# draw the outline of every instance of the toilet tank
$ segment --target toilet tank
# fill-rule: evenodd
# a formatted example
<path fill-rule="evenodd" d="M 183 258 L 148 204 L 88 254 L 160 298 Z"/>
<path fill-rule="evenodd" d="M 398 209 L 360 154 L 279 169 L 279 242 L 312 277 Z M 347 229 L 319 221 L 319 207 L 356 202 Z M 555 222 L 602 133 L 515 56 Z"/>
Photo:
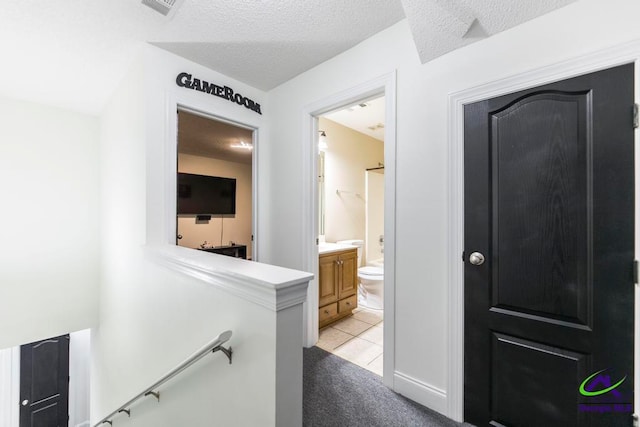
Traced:
<path fill-rule="evenodd" d="M 337 241 L 336 243 L 338 244 L 349 245 L 357 247 L 358 265 L 359 268 L 362 264 L 362 255 L 364 244 L 364 240 L 354 239 L 350 239 L 352 240 L 345 240 Z"/>

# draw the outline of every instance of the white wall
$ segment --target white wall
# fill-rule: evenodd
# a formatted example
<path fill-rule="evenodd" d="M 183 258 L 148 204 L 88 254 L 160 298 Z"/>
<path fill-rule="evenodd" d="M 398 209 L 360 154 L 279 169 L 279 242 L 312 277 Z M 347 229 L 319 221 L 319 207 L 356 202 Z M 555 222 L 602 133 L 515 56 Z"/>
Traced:
<path fill-rule="evenodd" d="M 276 409 L 276 312 L 235 296 L 209 284 L 162 267 L 146 254 L 146 245 L 167 243 L 169 239 L 168 227 L 175 222 L 175 169 L 175 158 L 169 158 L 176 148 L 165 145 L 167 141 L 175 143 L 175 102 L 258 128 L 259 136 L 262 117 L 252 111 L 214 96 L 177 87 L 174 80 L 179 73 L 185 71 L 207 81 L 228 85 L 258 102 L 263 101 L 264 94 L 219 74 L 149 45 L 114 95 L 102 116 L 101 166 L 105 217 L 103 224 L 103 280 L 100 305 L 100 325 L 92 337 L 92 423 L 96 422 L 157 379 L 222 331 L 232 329 L 233 336 L 229 344 L 234 348 L 233 366 L 220 353 L 207 357 L 161 390 L 162 396 L 160 405 L 152 397 L 133 407 L 131 420 L 121 415 L 113 424 L 143 426 L 210 425 L 213 419 L 221 425 L 275 425 Z M 228 257 L 207 254 L 215 265 L 215 259 Z"/>
<path fill-rule="evenodd" d="M 5 348 L 94 326 L 97 318 L 97 304 L 99 255 L 98 234 L 100 219 L 98 188 L 98 156 L 99 124 L 97 118 L 60 109 L 0 97 L 0 193 L 2 197 L 0 220 L 3 226 L 0 250 L 0 348 Z"/>
<path fill-rule="evenodd" d="M 252 248 L 251 236 L 252 232 L 252 165 L 225 161 L 207 157 L 178 153 L 178 172 L 232 178 L 236 178 L 236 215 L 213 215 L 209 223 L 196 223 L 195 215 L 183 216 L 178 217 L 178 233 L 184 237 L 177 242 L 181 246 L 192 248 L 197 248 L 205 241 L 214 245 L 228 245 L 230 241 L 238 244 L 247 246 L 247 256 L 251 258 Z"/>
<path fill-rule="evenodd" d="M 384 146 L 383 142 L 320 116 L 318 127 L 326 132 L 327 148 L 325 154 L 325 240 L 329 242 L 350 239 L 358 239 L 365 240 L 366 209 L 365 200 L 366 195 L 365 174 L 367 168 L 377 167 L 379 163 L 384 163 Z"/>
<path fill-rule="evenodd" d="M 640 3 L 629 0 L 610 1 L 582 0 L 550 14 L 422 65 L 419 60 L 406 20 L 374 36 L 348 51 L 274 89 L 269 93 L 270 113 L 269 157 L 271 162 L 270 181 L 263 196 L 269 198 L 271 242 L 278 242 L 278 250 L 267 253 L 269 261 L 294 268 L 303 265 L 300 233 L 292 232 L 302 226 L 301 216 L 303 192 L 300 183 L 305 172 L 300 141 L 303 130 L 302 112 L 305 106 L 397 69 L 396 271 L 395 365 L 396 377 L 395 386 L 413 398 L 446 413 L 447 347 L 447 267 L 451 261 L 447 256 L 447 122 L 448 94 L 640 37 L 640 28 L 637 24 Z"/>

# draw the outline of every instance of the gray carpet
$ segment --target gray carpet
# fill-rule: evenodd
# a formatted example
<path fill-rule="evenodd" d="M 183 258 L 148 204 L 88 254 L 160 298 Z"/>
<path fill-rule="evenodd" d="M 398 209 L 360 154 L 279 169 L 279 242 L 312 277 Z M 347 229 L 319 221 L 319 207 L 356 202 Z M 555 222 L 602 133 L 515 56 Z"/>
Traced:
<path fill-rule="evenodd" d="M 384 386 L 380 377 L 337 356 L 331 354 L 317 347 L 304 349 L 303 404 L 303 425 L 310 427 L 372 427 L 376 426 L 387 427 L 407 427 L 411 426 L 430 427 L 447 427 L 468 426 L 468 424 L 460 424 L 397 394 Z"/>

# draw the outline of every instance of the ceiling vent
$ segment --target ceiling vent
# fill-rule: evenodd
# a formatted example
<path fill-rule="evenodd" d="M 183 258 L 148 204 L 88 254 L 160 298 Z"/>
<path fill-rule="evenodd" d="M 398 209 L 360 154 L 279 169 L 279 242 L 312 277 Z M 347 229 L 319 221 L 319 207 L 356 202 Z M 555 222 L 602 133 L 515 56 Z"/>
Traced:
<path fill-rule="evenodd" d="M 358 103 L 360 104 L 356 104 L 348 108 L 346 110 L 351 112 L 360 109 L 365 108 L 369 106 L 367 103 Z"/>
<path fill-rule="evenodd" d="M 177 8 L 182 1 L 180 0 L 142 0 L 142 4 L 143 4 L 149 7 L 166 16 L 173 10 Z"/>

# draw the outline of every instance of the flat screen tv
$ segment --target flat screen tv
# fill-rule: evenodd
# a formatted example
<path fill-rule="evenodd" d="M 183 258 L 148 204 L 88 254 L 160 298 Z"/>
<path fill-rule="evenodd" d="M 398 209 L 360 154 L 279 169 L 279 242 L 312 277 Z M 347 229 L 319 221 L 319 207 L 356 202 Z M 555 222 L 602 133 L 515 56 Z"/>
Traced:
<path fill-rule="evenodd" d="M 178 215 L 219 214 L 235 214 L 236 206 L 236 179 L 183 173 L 178 173 L 177 187 L 177 211 Z"/>

